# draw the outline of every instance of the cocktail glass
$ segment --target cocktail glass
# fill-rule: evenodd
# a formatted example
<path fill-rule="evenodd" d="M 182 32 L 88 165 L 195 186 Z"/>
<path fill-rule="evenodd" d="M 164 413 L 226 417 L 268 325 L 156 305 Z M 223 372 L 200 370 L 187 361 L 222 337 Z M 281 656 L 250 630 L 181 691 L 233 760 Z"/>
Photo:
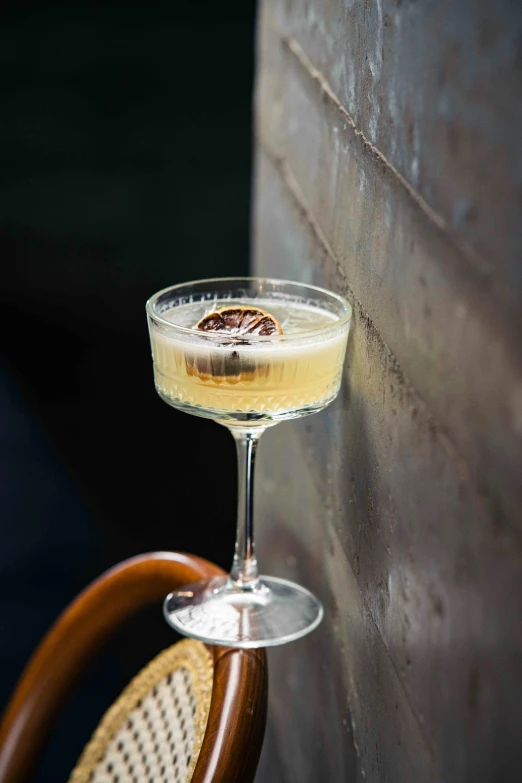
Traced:
<path fill-rule="evenodd" d="M 340 386 L 351 315 L 351 305 L 339 295 L 317 287 L 292 282 L 259 278 L 222 278 L 177 285 L 158 292 L 147 303 L 156 389 L 163 400 L 179 410 L 212 419 L 228 428 L 235 439 L 238 457 L 239 485 L 236 546 L 230 575 L 192 584 L 168 595 L 163 606 L 166 619 L 180 633 L 209 643 L 249 648 L 277 645 L 297 639 L 315 629 L 324 615 L 321 603 L 309 590 L 282 578 L 259 576 L 254 544 L 253 523 L 254 467 L 258 440 L 266 428 L 277 423 L 319 412 L 335 399 Z M 249 306 L 270 313 L 282 326 L 282 334 L 238 334 L 196 329 L 196 325 L 206 314 L 238 306 Z"/>

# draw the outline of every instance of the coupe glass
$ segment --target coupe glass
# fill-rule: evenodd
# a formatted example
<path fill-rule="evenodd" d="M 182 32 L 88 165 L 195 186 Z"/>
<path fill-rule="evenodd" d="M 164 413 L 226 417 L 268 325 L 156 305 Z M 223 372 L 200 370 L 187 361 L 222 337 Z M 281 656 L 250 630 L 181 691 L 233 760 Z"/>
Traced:
<path fill-rule="evenodd" d="M 282 578 L 259 576 L 253 534 L 254 465 L 259 438 L 266 428 L 279 422 L 319 412 L 335 398 L 339 390 L 352 310 L 345 298 L 321 288 L 286 281 L 258 278 L 221 278 L 176 285 L 158 292 L 146 303 L 152 348 L 156 389 L 164 401 L 178 409 L 213 420 L 227 427 L 236 441 L 238 460 L 239 482 L 236 546 L 230 575 L 188 585 L 168 595 L 163 606 L 167 621 L 180 633 L 208 643 L 249 648 L 276 645 L 294 640 L 315 629 L 324 613 L 320 601 L 307 589 Z M 282 334 L 240 334 L 194 329 L 201 318 L 217 310 L 247 305 L 270 313 L 282 326 Z"/>

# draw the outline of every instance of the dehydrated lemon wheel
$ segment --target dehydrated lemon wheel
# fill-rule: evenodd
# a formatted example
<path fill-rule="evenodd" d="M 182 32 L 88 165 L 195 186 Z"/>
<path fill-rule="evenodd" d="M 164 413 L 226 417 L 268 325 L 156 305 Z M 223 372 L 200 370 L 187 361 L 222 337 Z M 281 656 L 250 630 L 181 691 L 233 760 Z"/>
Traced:
<path fill-rule="evenodd" d="M 211 313 L 202 318 L 195 327 L 200 331 L 223 332 L 229 335 L 248 335 L 269 336 L 273 334 L 282 334 L 282 328 L 278 321 L 269 312 L 250 306 L 231 306 Z"/>
<path fill-rule="evenodd" d="M 201 331 L 219 333 L 235 339 L 230 341 L 237 344 L 246 343 L 251 336 L 266 336 L 282 334 L 281 324 L 271 314 L 258 308 L 237 305 L 215 311 L 207 315 L 199 321 L 195 328 Z M 268 366 L 233 349 L 229 352 L 218 352 L 209 348 L 208 356 L 187 357 L 186 363 L 188 375 L 199 377 L 202 381 L 213 381 L 217 383 L 236 383 L 266 376 L 268 372 Z M 225 338 L 224 343 L 228 342 Z"/>

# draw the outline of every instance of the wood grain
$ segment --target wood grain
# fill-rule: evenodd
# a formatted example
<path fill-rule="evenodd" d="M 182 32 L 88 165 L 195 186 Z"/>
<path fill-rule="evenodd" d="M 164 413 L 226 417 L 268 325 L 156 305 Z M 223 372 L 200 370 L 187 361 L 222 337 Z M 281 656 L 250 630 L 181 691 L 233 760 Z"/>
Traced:
<path fill-rule="evenodd" d="M 35 767 L 60 710 L 66 701 L 74 684 L 106 639 L 137 611 L 146 605 L 163 600 L 166 594 L 179 586 L 223 573 L 218 567 L 198 557 L 178 553 L 158 552 L 132 558 L 109 570 L 83 591 L 58 619 L 31 658 L 9 703 L 0 726 L 0 783 L 24 783 Z M 199 758 L 193 777 L 193 783 L 253 781 L 262 745 L 266 720 L 267 688 L 267 666 L 264 650 L 248 651 L 209 646 L 215 661 L 214 684 L 209 719 Z"/>
<path fill-rule="evenodd" d="M 268 691 L 268 683 L 266 654 L 264 650 L 243 650 L 214 647 L 215 664 L 214 685 L 207 729 L 193 777 L 192 783 L 249 783 L 254 780 L 265 732 Z"/>

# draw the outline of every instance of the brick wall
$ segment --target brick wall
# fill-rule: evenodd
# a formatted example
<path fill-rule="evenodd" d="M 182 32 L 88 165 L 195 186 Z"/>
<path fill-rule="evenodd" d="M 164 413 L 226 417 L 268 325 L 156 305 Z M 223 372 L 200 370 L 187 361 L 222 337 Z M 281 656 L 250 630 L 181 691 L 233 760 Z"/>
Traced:
<path fill-rule="evenodd" d="M 269 730 L 258 778 L 262 783 L 322 781 L 493 783 L 522 779 L 522 347 L 522 219 L 522 5 L 506 0 L 432 0 L 421 3 L 404 0 L 263 0 L 259 12 L 258 33 L 254 269 L 259 273 L 324 285 L 345 294 L 355 308 L 342 393 L 329 411 L 267 431 L 260 448 L 256 508 L 261 566 L 265 572 L 296 579 L 317 592 L 325 602 L 325 621 L 311 637 L 271 651 L 271 697 Z"/>

